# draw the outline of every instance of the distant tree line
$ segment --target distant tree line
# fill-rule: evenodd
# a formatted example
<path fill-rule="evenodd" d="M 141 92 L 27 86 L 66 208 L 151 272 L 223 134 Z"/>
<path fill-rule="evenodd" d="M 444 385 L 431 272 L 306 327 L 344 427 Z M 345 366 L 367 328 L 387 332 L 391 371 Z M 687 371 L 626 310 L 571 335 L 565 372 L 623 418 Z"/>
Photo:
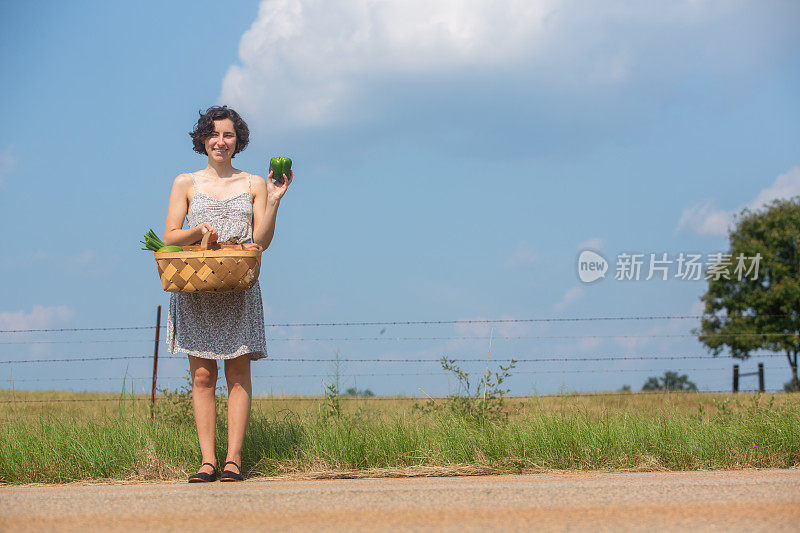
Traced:
<path fill-rule="evenodd" d="M 688 379 L 687 375 L 680 375 L 676 372 L 666 371 L 663 377 L 651 377 L 643 384 L 642 391 L 697 391 L 696 385 Z"/>
<path fill-rule="evenodd" d="M 344 396 L 355 397 L 372 397 L 376 395 L 369 389 L 359 390 L 352 387 L 345 390 Z"/>

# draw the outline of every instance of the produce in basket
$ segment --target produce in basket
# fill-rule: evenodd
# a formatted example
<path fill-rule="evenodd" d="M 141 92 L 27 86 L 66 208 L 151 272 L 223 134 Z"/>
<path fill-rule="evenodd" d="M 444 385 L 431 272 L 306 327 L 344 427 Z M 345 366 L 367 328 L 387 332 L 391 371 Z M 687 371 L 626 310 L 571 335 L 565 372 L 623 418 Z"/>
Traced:
<path fill-rule="evenodd" d="M 163 290 L 170 292 L 224 292 L 245 290 L 251 288 L 257 281 L 260 269 L 260 261 L 263 248 L 256 243 L 238 243 L 233 239 L 220 243 L 209 243 L 210 235 L 207 231 L 199 245 L 188 245 L 183 247 L 181 252 L 158 252 L 154 254 Z"/>
<path fill-rule="evenodd" d="M 145 241 L 139 241 L 146 246 L 141 250 L 147 250 L 157 252 L 171 252 L 182 251 L 181 247 L 172 245 L 166 246 L 151 228 L 144 236 Z"/>
<path fill-rule="evenodd" d="M 263 251 L 263 247 L 258 244 L 254 243 L 240 243 L 236 237 L 233 237 L 225 241 L 218 242 L 216 243 L 219 247 L 227 249 L 244 250 L 252 250 Z"/>
<path fill-rule="evenodd" d="M 270 158 L 270 163 L 269 170 L 273 172 L 273 178 L 278 184 L 282 184 L 284 181 L 284 174 L 288 177 L 291 172 L 292 161 L 289 157 L 282 156 Z"/>

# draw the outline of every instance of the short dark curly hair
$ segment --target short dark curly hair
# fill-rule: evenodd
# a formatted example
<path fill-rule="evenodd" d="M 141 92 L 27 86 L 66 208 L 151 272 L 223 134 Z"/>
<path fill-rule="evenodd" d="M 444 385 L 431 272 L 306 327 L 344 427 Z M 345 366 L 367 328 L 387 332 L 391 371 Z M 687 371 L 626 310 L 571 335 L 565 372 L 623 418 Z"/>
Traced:
<path fill-rule="evenodd" d="M 233 122 L 237 140 L 235 149 L 232 158 L 238 153 L 244 150 L 249 142 L 249 129 L 246 123 L 236 111 L 224 105 L 210 107 L 204 112 L 199 112 L 200 116 L 194 128 L 189 134 L 192 139 L 194 151 L 200 154 L 207 155 L 205 147 L 205 142 L 214 131 L 214 121 L 218 120 L 229 119 Z"/>

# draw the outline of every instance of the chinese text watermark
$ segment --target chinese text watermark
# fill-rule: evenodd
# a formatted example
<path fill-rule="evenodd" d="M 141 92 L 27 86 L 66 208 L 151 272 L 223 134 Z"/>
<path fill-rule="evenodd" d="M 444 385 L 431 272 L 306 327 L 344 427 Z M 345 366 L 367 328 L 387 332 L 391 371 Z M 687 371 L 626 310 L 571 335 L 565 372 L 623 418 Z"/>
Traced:
<path fill-rule="evenodd" d="M 747 256 L 742 253 L 735 255 L 720 252 L 706 254 L 705 259 L 702 254 L 680 252 L 677 256 L 669 257 L 668 253 L 621 253 L 617 255 L 614 267 L 614 279 L 622 281 L 659 279 L 665 281 L 669 279 L 690 280 L 705 280 L 736 279 L 740 281 L 744 279 L 757 280 L 759 268 L 762 257 L 759 252 L 752 256 Z M 593 250 L 583 250 L 578 257 L 578 275 L 581 282 L 590 283 L 604 277 L 610 266 L 603 256 Z"/>

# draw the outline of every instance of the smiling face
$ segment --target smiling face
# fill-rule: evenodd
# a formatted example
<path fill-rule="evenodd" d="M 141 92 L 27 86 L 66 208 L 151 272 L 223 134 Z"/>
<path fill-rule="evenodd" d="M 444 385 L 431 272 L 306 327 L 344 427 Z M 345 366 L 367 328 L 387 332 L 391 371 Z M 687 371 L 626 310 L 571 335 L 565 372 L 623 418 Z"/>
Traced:
<path fill-rule="evenodd" d="M 231 119 L 214 120 L 214 130 L 205 141 L 205 148 L 209 158 L 219 163 L 229 161 L 233 156 L 236 146 L 237 139 L 233 122 Z"/>

